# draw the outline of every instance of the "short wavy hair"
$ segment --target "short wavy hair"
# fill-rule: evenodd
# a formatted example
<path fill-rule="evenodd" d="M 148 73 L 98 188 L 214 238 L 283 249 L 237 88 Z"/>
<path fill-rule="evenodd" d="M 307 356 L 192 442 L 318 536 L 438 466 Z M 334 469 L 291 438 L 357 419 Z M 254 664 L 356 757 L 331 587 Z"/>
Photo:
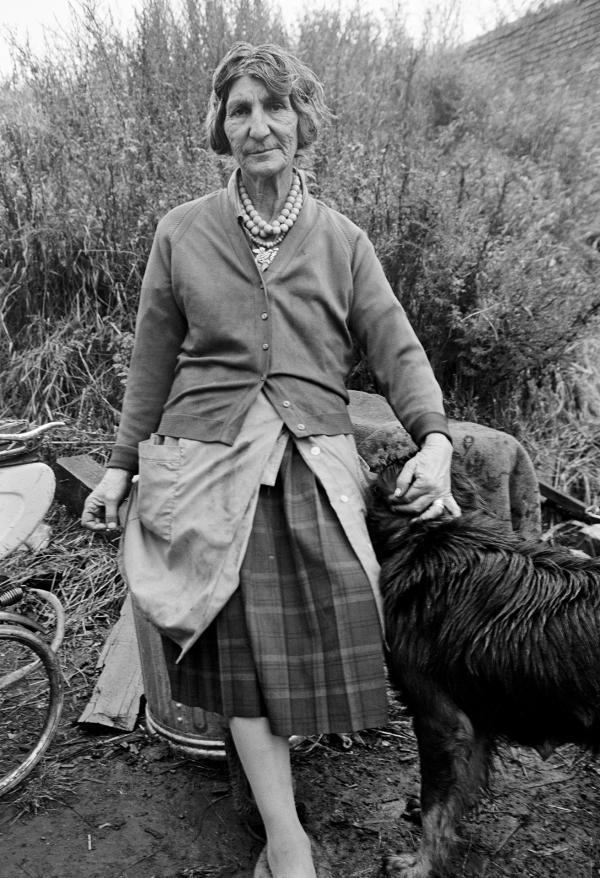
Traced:
<path fill-rule="evenodd" d="M 321 126 L 331 115 L 324 101 L 323 86 L 312 71 L 288 51 L 276 45 L 266 44 L 255 46 L 245 42 L 240 42 L 233 45 L 219 64 L 214 73 L 206 120 L 206 129 L 210 146 L 218 155 L 231 155 L 231 149 L 224 128 L 227 101 L 232 84 L 239 77 L 246 75 L 259 79 L 270 93 L 278 97 L 289 97 L 292 106 L 298 116 L 298 151 L 302 151 L 315 142 Z"/>

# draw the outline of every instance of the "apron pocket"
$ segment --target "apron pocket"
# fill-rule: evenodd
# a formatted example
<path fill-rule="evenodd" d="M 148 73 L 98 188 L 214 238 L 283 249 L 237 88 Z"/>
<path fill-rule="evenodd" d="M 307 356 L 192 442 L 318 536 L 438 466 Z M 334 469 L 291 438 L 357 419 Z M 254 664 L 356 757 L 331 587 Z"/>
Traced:
<path fill-rule="evenodd" d="M 162 437 L 154 436 L 139 444 L 138 511 L 141 524 L 149 531 L 164 540 L 170 541 L 175 507 L 175 497 L 180 467 L 181 451 L 177 442 L 171 439 L 167 442 L 162 442 Z"/>

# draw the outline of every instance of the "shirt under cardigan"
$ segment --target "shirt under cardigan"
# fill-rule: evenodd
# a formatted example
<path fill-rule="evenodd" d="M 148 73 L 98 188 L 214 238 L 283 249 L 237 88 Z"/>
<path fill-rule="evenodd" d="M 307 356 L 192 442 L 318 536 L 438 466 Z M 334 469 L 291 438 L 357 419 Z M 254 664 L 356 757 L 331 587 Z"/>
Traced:
<path fill-rule="evenodd" d="M 364 522 L 364 484 L 346 408 L 345 378 L 353 362 L 352 330 L 368 354 L 370 363 L 401 421 L 418 443 L 428 432 L 447 432 L 440 391 L 424 353 L 388 283 L 367 237 L 346 218 L 307 195 L 301 213 L 266 273 L 258 271 L 242 228 L 234 177 L 227 189 L 175 209 L 160 223 L 143 283 L 133 356 L 118 437 L 110 464 L 140 471 L 140 484 L 134 490 L 121 553 L 125 576 L 143 613 L 187 652 L 236 589 L 261 484 L 276 470 L 282 425 L 320 482 L 369 580 L 379 607 L 378 567 Z M 173 514 L 173 499 L 181 494 L 186 484 L 185 507 Z M 177 438 L 179 442 L 163 442 L 161 435 Z"/>

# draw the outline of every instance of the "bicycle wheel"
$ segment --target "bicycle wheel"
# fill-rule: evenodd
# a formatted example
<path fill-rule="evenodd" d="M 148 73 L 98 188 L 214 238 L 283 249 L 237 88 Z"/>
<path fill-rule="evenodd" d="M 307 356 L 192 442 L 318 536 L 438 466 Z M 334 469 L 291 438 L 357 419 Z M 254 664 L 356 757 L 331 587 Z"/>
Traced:
<path fill-rule="evenodd" d="M 31 771 L 40 760 L 50 743 L 59 722 L 63 699 L 62 675 L 58 658 L 48 645 L 34 634 L 21 627 L 10 625 L 0 625 L 0 796 L 16 787 Z"/>

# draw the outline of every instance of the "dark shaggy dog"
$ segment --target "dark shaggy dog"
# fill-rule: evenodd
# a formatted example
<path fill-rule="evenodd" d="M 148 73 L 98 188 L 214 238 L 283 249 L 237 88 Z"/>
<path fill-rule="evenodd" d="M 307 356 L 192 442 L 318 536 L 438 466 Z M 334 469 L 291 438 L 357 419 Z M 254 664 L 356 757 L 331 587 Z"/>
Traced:
<path fill-rule="evenodd" d="M 474 803 L 481 787 L 485 786 L 495 745 L 502 739 L 534 747 L 545 756 L 559 743 L 574 742 L 598 750 L 600 743 L 600 559 L 581 558 L 568 551 L 522 541 L 499 520 L 484 513 L 470 480 L 453 468 L 453 493 L 463 510 L 462 519 L 438 523 L 416 523 L 390 510 L 388 500 L 402 463 L 389 465 L 372 488 L 369 518 L 370 532 L 382 567 L 381 584 L 384 599 L 391 679 L 412 711 L 420 755 L 423 840 L 418 854 L 388 857 L 384 873 L 395 878 L 422 878 L 442 873 L 454 840 L 456 825 L 465 808 Z"/>

